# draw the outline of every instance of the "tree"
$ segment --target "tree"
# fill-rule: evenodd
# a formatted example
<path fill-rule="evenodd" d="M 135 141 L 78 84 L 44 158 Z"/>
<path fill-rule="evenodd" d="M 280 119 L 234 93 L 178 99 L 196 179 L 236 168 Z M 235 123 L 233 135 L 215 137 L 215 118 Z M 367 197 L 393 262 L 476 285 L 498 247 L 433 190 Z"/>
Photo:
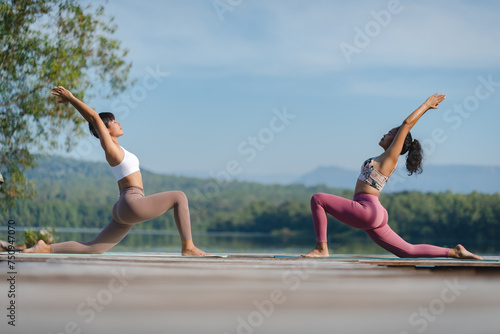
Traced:
<path fill-rule="evenodd" d="M 124 91 L 131 83 L 128 77 L 131 64 L 124 61 L 128 51 L 122 48 L 119 40 L 112 38 L 116 28 L 112 18 L 106 18 L 103 5 L 94 9 L 91 5 L 82 5 L 76 0 L 2 0 L 0 4 L 0 171 L 6 180 L 0 192 L 0 207 L 5 209 L 13 204 L 16 198 L 31 198 L 34 194 L 33 186 L 25 177 L 24 172 L 36 164 L 35 151 L 42 152 L 63 148 L 70 151 L 77 137 L 83 134 L 82 126 L 84 119 L 72 108 L 56 104 L 54 99 L 50 94 L 50 88 L 57 85 L 64 85 L 80 98 L 88 100 L 97 95 L 96 90 L 102 96 L 108 98 L 115 96 Z"/>

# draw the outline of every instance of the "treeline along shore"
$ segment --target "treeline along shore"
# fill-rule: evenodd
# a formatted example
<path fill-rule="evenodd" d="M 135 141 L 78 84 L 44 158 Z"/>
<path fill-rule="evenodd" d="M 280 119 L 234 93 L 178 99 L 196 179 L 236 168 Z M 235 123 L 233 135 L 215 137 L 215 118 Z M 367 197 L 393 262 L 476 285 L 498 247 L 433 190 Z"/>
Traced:
<path fill-rule="evenodd" d="M 155 174 L 142 170 L 146 195 L 168 190 L 181 190 L 185 192 L 190 202 L 193 231 L 250 232 L 295 234 L 303 233 L 313 236 L 314 232 L 309 205 L 310 197 L 317 192 L 325 192 L 349 198 L 353 195 L 352 190 L 337 189 L 325 186 L 283 185 L 265 185 L 256 183 L 211 179 L 203 179 Z M 118 198 L 119 192 L 108 166 L 104 163 L 81 161 L 52 156 L 41 158 L 37 167 L 26 174 L 33 183 L 37 194 L 33 200 L 18 200 L 15 205 L 6 212 L 0 212 L 1 221 L 16 220 L 17 226 L 42 227 L 103 228 L 110 220 L 112 207 Z M 473 192 L 466 195 L 449 192 L 437 193 L 406 192 L 394 193 L 382 193 L 380 200 L 389 212 L 389 225 L 405 239 L 421 242 L 438 237 L 448 240 L 469 240 L 476 243 L 491 242 L 500 236 L 500 193 L 486 194 Z M 133 229 L 154 230 L 176 230 L 172 211 L 154 220 L 138 225 Z M 360 235 L 358 231 L 338 222 L 330 217 L 329 235 L 346 237 Z"/>

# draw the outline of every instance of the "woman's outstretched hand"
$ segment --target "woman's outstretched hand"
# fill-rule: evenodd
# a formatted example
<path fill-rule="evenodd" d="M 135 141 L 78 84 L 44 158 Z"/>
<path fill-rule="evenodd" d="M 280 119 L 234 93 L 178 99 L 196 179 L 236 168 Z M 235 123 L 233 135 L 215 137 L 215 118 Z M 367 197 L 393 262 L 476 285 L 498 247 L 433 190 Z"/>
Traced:
<path fill-rule="evenodd" d="M 56 86 L 58 87 L 53 87 L 52 90 L 51 94 L 52 94 L 61 98 L 56 102 L 58 103 L 69 103 L 71 98 L 73 98 L 73 97 L 72 93 L 68 90 L 61 86 Z"/>
<path fill-rule="evenodd" d="M 428 109 L 437 109 L 439 104 L 447 97 L 443 94 L 438 95 L 438 93 L 436 93 L 428 98 L 425 103 L 427 105 Z"/>

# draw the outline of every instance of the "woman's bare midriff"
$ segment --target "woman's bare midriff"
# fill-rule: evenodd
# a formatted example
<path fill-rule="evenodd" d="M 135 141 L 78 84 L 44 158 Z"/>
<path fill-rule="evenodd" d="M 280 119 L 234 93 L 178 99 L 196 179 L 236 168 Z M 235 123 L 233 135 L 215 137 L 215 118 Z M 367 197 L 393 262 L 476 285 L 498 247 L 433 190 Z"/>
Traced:
<path fill-rule="evenodd" d="M 378 197 L 380 194 L 380 192 L 374 188 L 367 184 L 359 180 L 358 179 L 356 185 L 355 190 L 355 194 L 360 193 L 362 193 L 374 195 Z"/>
<path fill-rule="evenodd" d="M 143 188 L 142 175 L 140 171 L 137 171 L 119 180 L 118 183 L 119 190 L 121 191 L 126 188 L 131 187 L 136 187 Z"/>

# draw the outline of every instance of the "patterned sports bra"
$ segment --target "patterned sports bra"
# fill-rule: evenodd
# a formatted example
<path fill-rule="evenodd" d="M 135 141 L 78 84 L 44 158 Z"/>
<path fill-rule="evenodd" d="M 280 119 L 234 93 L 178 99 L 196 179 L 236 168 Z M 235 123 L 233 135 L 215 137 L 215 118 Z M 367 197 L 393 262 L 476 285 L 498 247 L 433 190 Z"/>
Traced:
<path fill-rule="evenodd" d="M 362 166 L 360 175 L 357 179 L 369 185 L 379 191 L 381 191 L 393 173 L 395 169 L 393 170 L 389 176 L 383 175 L 374 168 L 373 163 L 374 158 L 369 158 L 364 162 Z"/>

